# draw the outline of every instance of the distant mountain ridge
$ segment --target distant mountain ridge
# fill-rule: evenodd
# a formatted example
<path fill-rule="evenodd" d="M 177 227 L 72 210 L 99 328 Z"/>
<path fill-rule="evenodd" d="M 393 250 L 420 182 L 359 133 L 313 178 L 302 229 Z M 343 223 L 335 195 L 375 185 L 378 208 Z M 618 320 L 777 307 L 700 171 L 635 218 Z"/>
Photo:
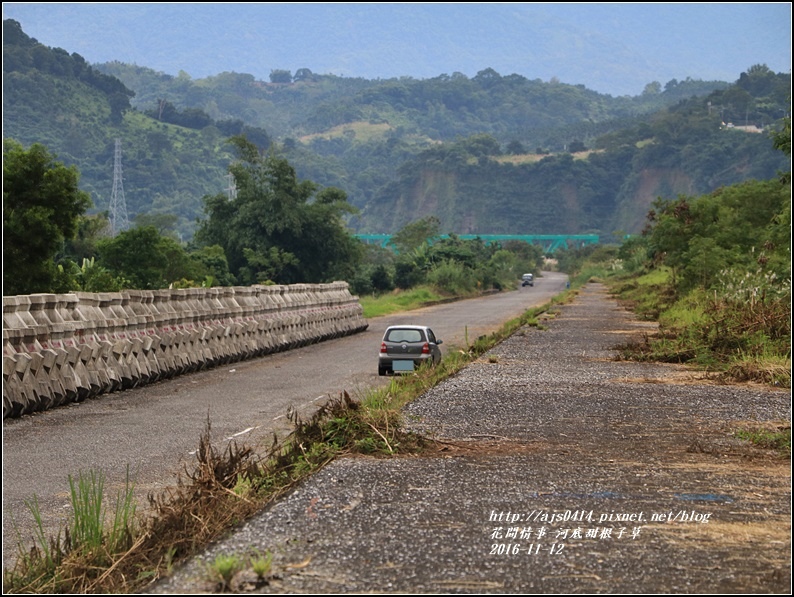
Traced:
<path fill-rule="evenodd" d="M 4 21 L 3 132 L 24 144 L 43 143 L 67 163 L 79 166 L 83 188 L 91 191 L 97 210 L 107 209 L 112 181 L 114 139 L 123 139 L 125 190 L 130 214 L 177 216 L 179 233 L 188 239 L 202 210 L 202 196 L 224 194 L 228 188 L 227 168 L 233 158 L 225 141 L 230 135 L 245 133 L 265 151 L 272 140 L 302 178 L 343 189 L 361 213 L 348 222 L 357 232 L 390 233 L 426 214 L 440 215 L 443 232 L 568 234 L 639 230 L 650 202 L 657 196 L 705 192 L 749 178 L 770 178 L 788 163 L 765 136 L 720 127 L 721 118 L 739 124 L 769 125 L 789 104 L 790 77 L 755 64 L 733 84 L 687 80 L 648 86 L 640 96 L 613 98 L 578 85 L 532 80 L 486 68 L 470 78 L 460 73 L 421 80 L 406 78 L 371 80 L 314 74 L 306 68 L 287 75 L 285 83 L 266 83 L 249 74 L 225 73 L 203 79 L 165 75 L 147 68 L 119 63 L 98 65 L 100 87 L 88 85 L 81 78 L 86 63 L 80 55 L 34 43 L 13 20 Z M 131 109 L 127 89 L 136 92 L 137 108 Z"/>
<path fill-rule="evenodd" d="M 181 69 L 198 79 L 224 72 L 245 72 L 266 80 L 271 70 L 308 68 L 316 72 L 371 79 L 399 77 L 429 78 L 459 72 L 470 77 L 489 66 L 504 75 L 514 74 L 549 82 L 552 78 L 614 95 L 638 95 L 647 83 L 689 78 L 732 80 L 741 69 L 752 63 L 766 62 L 774 71 L 790 71 L 791 7 L 769 3 L 697 4 L 438 3 L 362 3 L 142 4 L 26 4 L 4 3 L 4 18 L 16 18 L 30 35 L 48 46 L 61 46 L 96 63 L 115 60 L 145 66 L 176 76 Z"/>

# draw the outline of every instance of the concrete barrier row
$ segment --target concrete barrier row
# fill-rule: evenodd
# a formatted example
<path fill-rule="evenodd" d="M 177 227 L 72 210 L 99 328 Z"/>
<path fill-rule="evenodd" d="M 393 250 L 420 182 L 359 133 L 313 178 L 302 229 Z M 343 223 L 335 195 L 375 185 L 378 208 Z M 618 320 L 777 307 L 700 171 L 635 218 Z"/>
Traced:
<path fill-rule="evenodd" d="M 99 394 L 132 387 L 192 371 L 276 352 L 362 331 L 368 328 L 358 298 L 351 295 L 345 282 L 318 285 L 260 286 L 101 293 L 47 294 L 3 297 L 3 419 L 80 401 Z"/>

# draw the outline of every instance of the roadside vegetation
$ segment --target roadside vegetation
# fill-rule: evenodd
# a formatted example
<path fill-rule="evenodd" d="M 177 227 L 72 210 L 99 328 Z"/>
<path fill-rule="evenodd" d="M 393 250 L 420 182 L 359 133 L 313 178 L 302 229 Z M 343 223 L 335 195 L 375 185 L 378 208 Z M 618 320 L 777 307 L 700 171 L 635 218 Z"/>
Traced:
<path fill-rule="evenodd" d="M 776 451 L 782 455 L 789 457 L 791 456 L 791 428 L 790 423 L 778 424 L 771 428 L 747 427 L 736 430 L 734 435 L 739 438 L 750 442 L 759 447 Z"/>
<path fill-rule="evenodd" d="M 649 224 L 642 236 L 629 239 L 620 247 L 589 247 L 565 251 L 556 256 L 561 270 L 570 274 L 572 288 L 594 280 L 606 284 L 612 293 L 642 319 L 659 322 L 658 332 L 646 334 L 641 341 L 620 347 L 621 359 L 681 363 L 712 372 L 724 382 L 751 382 L 791 389 L 790 173 L 771 181 L 745 183 L 701 197 L 681 197 L 674 201 L 657 201 L 649 217 Z M 772 424 L 743 424 L 733 430 L 733 436 L 788 459 L 791 455 L 791 421 L 783 421 Z M 777 146 L 790 155 L 790 131 L 788 147 L 783 136 L 777 138 Z"/>
<path fill-rule="evenodd" d="M 364 454 L 382 457 L 416 452 L 433 447 L 433 441 L 404 431 L 401 424 L 401 408 L 481 355 L 525 325 L 537 326 L 538 316 L 573 296 L 568 291 L 543 307 L 533 308 L 489 336 L 483 336 L 448 354 L 436 368 L 423 367 L 413 374 L 393 378 L 387 386 L 369 391 L 356 400 L 346 392 L 332 399 L 306 421 L 293 412 L 287 413 L 294 430 L 285 438 L 274 437 L 269 445 L 248 446 L 230 442 L 221 450 L 213 444 L 209 419 L 200 437 L 194 468 L 183 476 L 176 485 L 157 495 L 150 495 L 146 515 L 133 500 L 134 481 L 129 477 L 113 508 L 113 515 L 106 520 L 103 499 L 104 478 L 97 472 L 83 473 L 71 488 L 73 519 L 57 537 L 45 537 L 35 495 L 27 505 L 38 525 L 33 545 L 24 545 L 21 538 L 15 567 L 3 570 L 3 593 L 138 593 L 172 572 L 175 567 L 263 508 L 308 476 L 343 454 Z M 223 556 L 207 566 L 207 578 L 219 591 L 230 590 L 233 575 L 245 571 L 256 589 L 270 582 L 270 554 L 252 553 Z"/>
<path fill-rule="evenodd" d="M 345 230 L 343 216 L 354 211 L 342 189 L 322 188 L 307 180 L 299 180 L 293 167 L 283 158 L 272 152 L 262 153 L 244 137 L 234 137 L 239 159 L 231 168 L 237 190 L 232 199 L 223 194 L 205 198 L 206 215 L 190 245 L 184 245 L 169 230 L 175 216 L 139 216 L 134 227 L 113 233 L 107 215 L 84 215 L 92 200 L 78 188 L 79 172 L 59 162 L 41 144 L 25 149 L 13 140 L 4 141 L 4 250 L 8 258 L 4 272 L 4 293 L 8 295 L 40 293 L 111 292 L 127 289 L 154 289 L 266 284 L 318 283 L 347 280 L 354 294 L 365 296 L 428 288 L 432 293 L 446 297 L 470 296 L 486 291 L 513 288 L 523 273 L 538 273 L 543 257 L 540 247 L 517 241 L 489 245 L 481 239 L 463 240 L 452 234 L 442 234 L 440 221 L 432 216 L 409 223 L 393 235 L 391 248 L 367 246 Z"/>
<path fill-rule="evenodd" d="M 623 347 L 623 358 L 691 364 L 720 374 L 724 380 L 756 382 L 791 388 L 791 176 L 789 171 L 767 181 L 748 181 L 698 197 L 681 196 L 673 200 L 656 200 L 648 216 L 647 225 L 641 236 L 629 238 L 619 247 L 601 247 L 567 251 L 558 256 L 561 269 L 580 279 L 599 278 L 641 317 L 659 322 L 659 332 L 647 335 L 643 342 Z M 790 157 L 791 138 L 790 119 L 784 120 L 785 125 L 773 138 L 774 146 Z"/>
<path fill-rule="evenodd" d="M 421 307 L 439 303 L 444 300 L 443 296 L 429 287 L 421 287 L 405 291 L 396 290 L 388 293 L 374 294 L 361 296 L 360 300 L 363 310 L 363 317 L 368 318 L 379 317 L 399 312 L 413 310 Z"/>

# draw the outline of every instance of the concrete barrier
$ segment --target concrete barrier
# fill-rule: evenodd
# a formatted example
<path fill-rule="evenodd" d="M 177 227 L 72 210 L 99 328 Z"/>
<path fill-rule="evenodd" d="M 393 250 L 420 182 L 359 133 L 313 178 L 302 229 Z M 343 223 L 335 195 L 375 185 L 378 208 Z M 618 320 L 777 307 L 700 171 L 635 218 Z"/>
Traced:
<path fill-rule="evenodd" d="M 328 284 L 299 284 L 287 286 L 265 286 L 155 290 L 132 290 L 119 293 L 43 294 L 3 297 L 3 418 L 16 417 L 186 373 L 360 332 L 368 328 L 358 298 L 351 295 L 345 281 Z"/>

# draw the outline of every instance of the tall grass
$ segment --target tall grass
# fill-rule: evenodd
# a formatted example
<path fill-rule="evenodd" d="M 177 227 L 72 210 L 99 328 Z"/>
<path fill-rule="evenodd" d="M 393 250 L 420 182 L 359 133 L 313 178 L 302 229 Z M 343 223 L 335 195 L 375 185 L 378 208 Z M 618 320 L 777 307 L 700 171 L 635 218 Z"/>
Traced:
<path fill-rule="evenodd" d="M 105 478 L 103 473 L 92 470 L 86 473 L 80 472 L 77 478 L 68 476 L 72 514 L 61 539 L 61 532 L 54 538 L 47 539 L 45 535 L 37 496 L 25 503 L 35 521 L 34 532 L 35 546 L 29 550 L 25 550 L 20 541 L 19 556 L 12 569 L 4 569 L 3 580 L 4 592 L 38 592 L 57 593 L 86 592 L 116 560 L 122 554 L 131 547 L 136 533 L 136 504 L 134 500 L 134 484 L 131 479 L 128 466 L 124 488 L 118 492 L 112 520 L 108 524 L 104 499 L 105 487 Z"/>
<path fill-rule="evenodd" d="M 791 300 L 786 286 L 781 286 L 782 291 L 770 291 L 737 292 L 730 288 L 705 290 L 697 288 L 681 296 L 677 295 L 671 283 L 669 273 L 662 270 L 655 270 L 644 276 L 625 278 L 614 278 L 609 281 L 612 290 L 629 303 L 635 312 L 647 318 L 657 320 L 660 325 L 658 334 L 649 336 L 643 344 L 626 347 L 624 354 L 627 358 L 696 364 L 722 373 L 726 379 L 738 381 L 753 381 L 786 387 L 791 387 Z"/>

